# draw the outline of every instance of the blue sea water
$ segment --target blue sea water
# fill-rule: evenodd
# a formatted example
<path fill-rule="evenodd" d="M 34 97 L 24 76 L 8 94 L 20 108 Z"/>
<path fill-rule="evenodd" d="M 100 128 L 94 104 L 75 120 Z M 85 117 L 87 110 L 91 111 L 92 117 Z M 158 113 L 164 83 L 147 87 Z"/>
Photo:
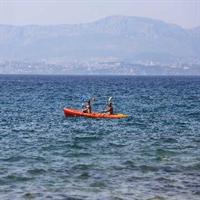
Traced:
<path fill-rule="evenodd" d="M 4 200 L 35 199 L 79 200 L 83 199 L 92 200 L 170 200 L 200 200 L 200 77 L 167 77 L 81 76 L 16 76 L 0 75 L 0 199 Z M 77 118 L 64 118 L 63 113 L 63 107 L 81 108 L 81 95 L 96 97 L 92 110 L 99 111 L 103 110 L 108 97 L 113 96 L 114 111 L 130 115 L 127 119 L 116 120 Z"/>

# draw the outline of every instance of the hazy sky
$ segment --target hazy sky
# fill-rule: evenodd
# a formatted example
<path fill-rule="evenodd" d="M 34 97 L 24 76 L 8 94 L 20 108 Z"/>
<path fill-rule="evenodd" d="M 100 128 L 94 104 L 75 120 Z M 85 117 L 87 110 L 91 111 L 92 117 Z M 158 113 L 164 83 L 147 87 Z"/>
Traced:
<path fill-rule="evenodd" d="M 0 24 L 13 24 L 17 25 L 32 24 L 64 24 L 81 23 L 93 21 L 102 17 L 113 15 L 121 15 L 138 16 L 149 17 L 163 20 L 167 22 L 174 23 L 182 26 L 186 28 L 192 28 L 190 27 L 200 26 L 200 0 L 0 0 Z"/>

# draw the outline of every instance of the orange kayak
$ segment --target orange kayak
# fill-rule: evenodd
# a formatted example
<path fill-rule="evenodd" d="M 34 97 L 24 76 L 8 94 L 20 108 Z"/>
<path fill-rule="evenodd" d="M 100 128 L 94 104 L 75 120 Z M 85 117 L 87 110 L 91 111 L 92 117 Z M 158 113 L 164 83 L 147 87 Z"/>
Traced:
<path fill-rule="evenodd" d="M 83 113 L 82 111 L 68 108 L 64 108 L 64 115 L 67 117 L 80 117 L 95 118 L 104 118 L 117 119 L 129 117 L 127 115 L 121 114 L 115 114 L 99 113 L 94 112 L 92 113 Z"/>

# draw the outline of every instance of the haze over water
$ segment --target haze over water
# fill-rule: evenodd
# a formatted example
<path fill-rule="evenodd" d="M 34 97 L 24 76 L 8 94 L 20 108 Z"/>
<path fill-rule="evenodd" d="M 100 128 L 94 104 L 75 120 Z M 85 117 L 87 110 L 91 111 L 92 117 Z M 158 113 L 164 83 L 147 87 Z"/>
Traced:
<path fill-rule="evenodd" d="M 132 200 L 137 199 L 144 200 L 149 199 L 196 200 L 200 198 L 200 92 L 200 77 L 163 77 L 77 76 L 0 76 L 0 196 L 4 200 L 16 199 L 90 199 L 94 200 L 101 199 L 121 199 Z M 127 119 L 117 120 L 100 120 L 81 118 L 64 118 L 63 113 L 63 107 L 81 108 L 82 103 L 80 99 L 81 95 L 96 96 L 96 102 L 92 105 L 95 111 L 103 110 L 108 97 L 113 96 L 114 111 L 130 115 Z"/>

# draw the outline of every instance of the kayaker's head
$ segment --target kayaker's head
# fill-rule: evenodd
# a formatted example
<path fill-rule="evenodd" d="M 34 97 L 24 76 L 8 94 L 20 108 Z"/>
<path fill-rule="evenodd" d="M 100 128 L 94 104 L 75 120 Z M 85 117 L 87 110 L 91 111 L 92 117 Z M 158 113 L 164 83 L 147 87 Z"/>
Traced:
<path fill-rule="evenodd" d="M 112 103 L 110 101 L 108 105 L 111 107 L 112 107 Z"/>

